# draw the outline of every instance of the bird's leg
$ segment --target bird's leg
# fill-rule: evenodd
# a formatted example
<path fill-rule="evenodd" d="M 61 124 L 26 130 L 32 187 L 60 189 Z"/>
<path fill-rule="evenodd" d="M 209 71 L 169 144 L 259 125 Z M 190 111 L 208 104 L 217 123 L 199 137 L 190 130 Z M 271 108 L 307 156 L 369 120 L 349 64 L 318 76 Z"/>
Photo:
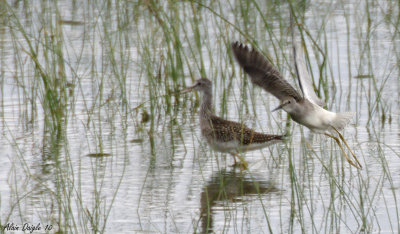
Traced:
<path fill-rule="evenodd" d="M 234 158 L 234 166 L 235 166 L 239 165 L 241 168 L 246 169 L 248 168 L 248 162 L 247 162 L 241 157 L 240 157 L 238 153 L 231 153 L 231 154 Z M 238 163 L 237 164 L 236 157 L 241 161 Z"/>
<path fill-rule="evenodd" d="M 237 163 L 236 158 L 237 157 L 239 156 L 236 154 L 231 153 L 232 157 L 233 155 L 234 161 L 234 165 L 238 164 Z"/>
<path fill-rule="evenodd" d="M 349 158 L 340 142 L 338 138 L 327 133 L 325 133 L 325 135 L 334 139 L 339 146 L 343 153 L 347 161 L 353 166 L 359 169 L 361 169 L 361 167 L 357 165 Z"/>
<path fill-rule="evenodd" d="M 333 129 L 338 133 L 339 137 L 346 146 L 350 152 L 357 163 L 360 169 L 362 168 L 361 164 L 358 160 L 354 153 L 353 153 L 351 149 L 340 132 L 334 127 L 332 126 Z"/>

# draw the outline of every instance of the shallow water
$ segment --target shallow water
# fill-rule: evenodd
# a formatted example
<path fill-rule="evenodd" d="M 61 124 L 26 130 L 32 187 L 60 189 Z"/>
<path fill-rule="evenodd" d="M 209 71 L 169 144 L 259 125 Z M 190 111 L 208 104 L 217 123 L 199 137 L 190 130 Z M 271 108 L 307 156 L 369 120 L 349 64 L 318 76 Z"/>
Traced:
<path fill-rule="evenodd" d="M 279 103 L 274 97 L 253 86 L 232 59 L 229 49 L 230 41 L 239 40 L 253 42 L 277 65 L 287 79 L 294 85 L 289 27 L 289 5 L 273 1 L 244 3 L 232 1 L 228 4 L 195 2 L 154 4 L 147 2 L 108 2 L 84 3 L 64 1 L 45 3 L 37 1 L 26 3 L 10 2 L 0 25 L 1 67 L 0 151 L 2 168 L 0 172 L 1 225 L 26 223 L 43 226 L 53 225 L 48 231 L 126 233 L 138 232 L 175 233 L 211 232 L 244 233 L 399 233 L 400 159 L 399 67 L 398 2 L 352 1 L 346 3 L 314 2 L 295 8 L 307 46 L 314 82 L 329 110 L 356 112 L 355 118 L 342 133 L 364 167 L 360 171 L 350 166 L 333 140 L 315 134 L 293 122 L 286 129 L 287 117 L 285 112 L 269 112 Z M 289 130 L 289 141 L 245 154 L 250 170 L 241 171 L 232 167 L 233 161 L 230 155 L 213 152 L 201 137 L 198 122 L 198 96 L 194 94 L 180 95 L 176 92 L 201 75 L 207 75 L 213 82 L 215 113 L 231 120 L 241 121 L 260 131 L 279 134 Z M 296 30 L 295 38 L 300 38 L 300 31 Z M 37 51 L 37 62 L 31 51 Z M 52 88 L 46 90 L 46 81 Z"/>

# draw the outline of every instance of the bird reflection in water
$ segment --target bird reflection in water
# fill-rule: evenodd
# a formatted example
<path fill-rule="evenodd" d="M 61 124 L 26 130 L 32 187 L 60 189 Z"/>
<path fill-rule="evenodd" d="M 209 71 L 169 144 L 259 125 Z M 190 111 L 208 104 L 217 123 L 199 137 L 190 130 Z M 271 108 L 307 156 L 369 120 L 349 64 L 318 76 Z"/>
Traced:
<path fill-rule="evenodd" d="M 242 171 L 238 172 L 233 169 L 229 171 L 224 169 L 215 173 L 204 188 L 201 194 L 201 199 L 200 220 L 202 233 L 213 233 L 213 216 L 217 210 L 224 210 L 224 211 L 232 209 L 231 203 L 255 201 L 253 200 L 258 199 L 260 194 L 275 193 L 280 191 L 272 182 L 264 179 L 260 176 L 250 175 L 246 172 Z"/>

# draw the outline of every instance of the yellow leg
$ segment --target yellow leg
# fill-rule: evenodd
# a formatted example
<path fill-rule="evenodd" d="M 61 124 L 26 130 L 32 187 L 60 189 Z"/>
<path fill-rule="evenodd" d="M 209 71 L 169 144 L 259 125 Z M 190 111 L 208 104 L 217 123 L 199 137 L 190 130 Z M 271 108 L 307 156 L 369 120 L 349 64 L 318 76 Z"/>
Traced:
<path fill-rule="evenodd" d="M 236 154 L 230 154 L 233 156 L 234 160 L 234 165 L 236 165 L 237 164 L 236 157 L 240 157 Z"/>
<path fill-rule="evenodd" d="M 233 153 L 231 154 L 234 158 L 234 164 L 235 166 L 238 165 L 242 168 L 246 170 L 248 169 L 248 162 L 243 159 L 243 158 L 238 155 L 240 154 L 235 153 L 234 155 Z M 236 156 L 240 161 L 239 165 L 236 160 Z"/>
<path fill-rule="evenodd" d="M 347 143 L 342 135 L 336 128 L 332 126 L 332 127 L 338 134 L 343 143 L 344 143 L 352 155 L 354 159 L 357 163 L 359 167 L 359 169 L 362 169 L 361 163 L 360 163 L 355 155 L 352 151 L 348 144 Z"/>
<path fill-rule="evenodd" d="M 325 135 L 334 139 L 337 143 L 341 149 L 347 161 L 353 166 L 359 169 L 361 169 L 362 168 L 358 161 L 357 161 L 359 165 L 356 165 L 348 156 L 345 152 L 345 151 L 338 138 L 329 134 L 325 133 Z"/>

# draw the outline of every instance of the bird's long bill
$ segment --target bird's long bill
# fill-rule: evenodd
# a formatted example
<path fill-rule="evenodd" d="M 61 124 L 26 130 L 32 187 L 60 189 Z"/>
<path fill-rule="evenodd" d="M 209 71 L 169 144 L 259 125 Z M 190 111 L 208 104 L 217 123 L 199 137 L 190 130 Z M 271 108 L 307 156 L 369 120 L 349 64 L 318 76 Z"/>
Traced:
<path fill-rule="evenodd" d="M 271 111 L 272 112 L 274 112 L 278 110 L 283 109 L 281 108 L 285 105 L 283 104 L 280 105 Z"/>
<path fill-rule="evenodd" d="M 187 88 L 180 91 L 181 94 L 187 93 L 192 91 L 194 87 L 195 86 L 191 86 Z"/>

